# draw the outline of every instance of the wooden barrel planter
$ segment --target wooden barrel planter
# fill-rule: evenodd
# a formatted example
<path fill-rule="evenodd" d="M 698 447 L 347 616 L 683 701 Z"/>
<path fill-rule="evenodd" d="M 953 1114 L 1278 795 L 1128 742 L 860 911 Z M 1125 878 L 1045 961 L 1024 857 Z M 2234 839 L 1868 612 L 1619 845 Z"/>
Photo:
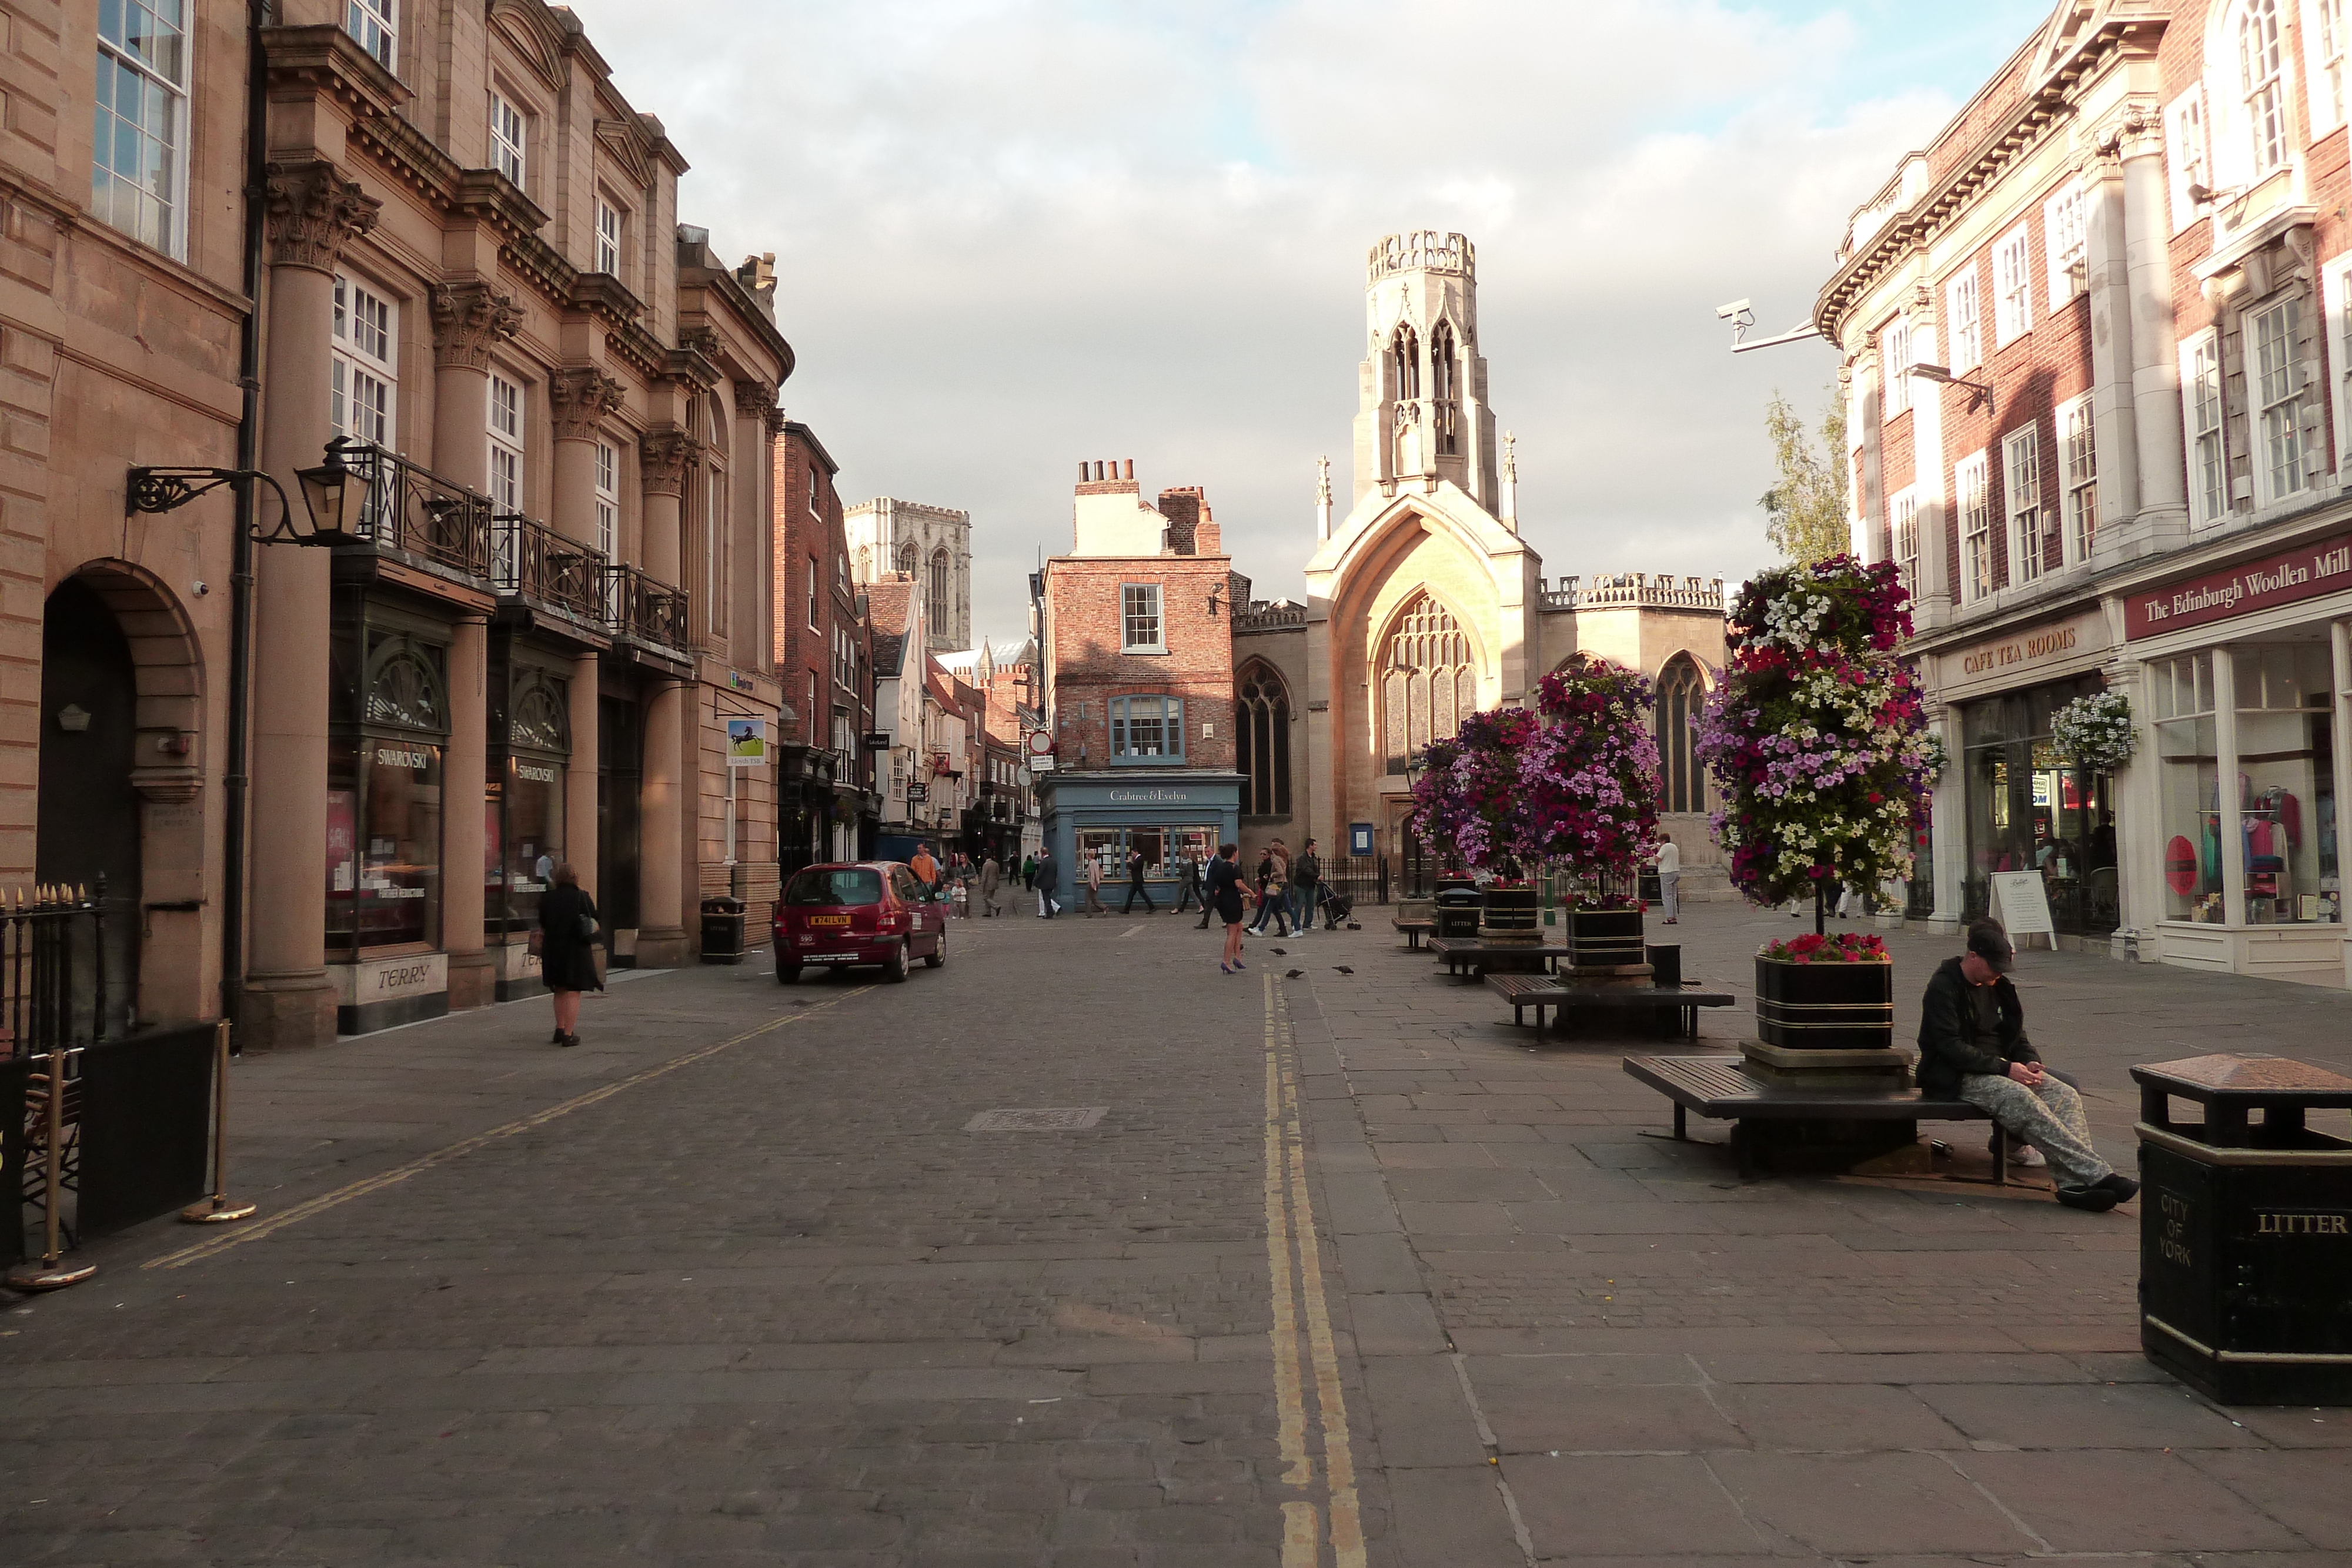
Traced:
<path fill-rule="evenodd" d="M 1528 881 L 1497 881 L 1489 883 L 1484 894 L 1479 935 L 1483 940 L 1536 943 L 1540 940 L 1540 922 L 1538 887 Z"/>
<path fill-rule="evenodd" d="M 1790 963 L 1759 956 L 1756 960 L 1758 1030 L 1763 1042 L 1790 1050 L 1892 1050 L 1894 1042 L 1893 966 L 1886 963 Z"/>
<path fill-rule="evenodd" d="M 1575 909 L 1569 912 L 1568 937 L 1569 967 L 1581 970 L 1644 966 L 1646 962 L 1643 913 L 1640 909 L 1607 910 Z"/>

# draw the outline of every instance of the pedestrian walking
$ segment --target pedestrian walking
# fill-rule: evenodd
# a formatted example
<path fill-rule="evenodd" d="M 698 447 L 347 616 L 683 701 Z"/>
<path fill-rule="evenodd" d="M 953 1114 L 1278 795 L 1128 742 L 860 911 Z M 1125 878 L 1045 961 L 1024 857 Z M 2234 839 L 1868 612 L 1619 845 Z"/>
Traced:
<path fill-rule="evenodd" d="M 1021 873 L 1024 890 L 1034 891 L 1035 875 L 1037 869 L 1037 860 L 1034 854 L 1024 855 L 1021 869 Z"/>
<path fill-rule="evenodd" d="M 998 894 L 1002 881 L 1002 870 L 996 854 L 991 851 L 982 862 L 979 876 L 982 917 L 994 917 L 999 912 L 997 905 Z"/>
<path fill-rule="evenodd" d="M 1051 859 L 1049 848 L 1041 848 L 1034 861 L 1029 881 L 1037 895 L 1039 918 L 1050 918 L 1062 912 L 1063 907 L 1055 896 L 1059 885 L 1059 869 Z"/>
<path fill-rule="evenodd" d="M 567 862 L 552 867 L 555 886 L 541 895 L 536 936 L 543 981 L 551 992 L 554 1019 L 553 1044 L 568 1048 L 579 1045 L 577 1024 L 583 992 L 605 988 L 596 968 L 594 948 L 600 931 L 600 914 L 593 899 L 579 885 L 575 869 Z"/>
<path fill-rule="evenodd" d="M 919 879 L 928 885 L 936 886 L 940 878 L 940 869 L 927 843 L 919 842 L 914 854 L 908 863 L 910 869 Z"/>
<path fill-rule="evenodd" d="M 1086 900 L 1083 912 L 1088 918 L 1108 913 L 1100 897 L 1100 889 L 1104 874 L 1101 852 L 1097 851 L 1087 855 L 1085 877 L 1086 888 Z"/>
<path fill-rule="evenodd" d="M 1127 895 L 1122 913 L 1131 914 L 1136 898 L 1141 897 L 1146 906 L 1147 913 L 1158 913 L 1146 882 L 1148 866 L 1144 856 L 1139 849 L 1130 849 L 1128 868 L 1129 873 Z"/>
<path fill-rule="evenodd" d="M 1206 889 L 1212 905 L 1225 925 L 1224 943 L 1220 965 L 1222 972 L 1229 975 L 1245 968 L 1241 957 L 1244 908 L 1242 870 L 1237 862 L 1238 844 L 1229 842 L 1220 845 L 1217 858 L 1211 862 L 1206 876 Z"/>
<path fill-rule="evenodd" d="M 1290 913 L 1294 934 L 1301 936 L 1312 933 L 1316 925 L 1320 885 L 1320 862 L 1317 851 L 1317 841 L 1310 839 L 1305 841 L 1301 853 L 1292 866 L 1290 885 L 1285 892 L 1290 902 Z"/>
<path fill-rule="evenodd" d="M 1653 859 L 1659 881 L 1661 901 L 1665 925 L 1678 924 L 1679 848 L 1672 839 L 1663 839 Z"/>
<path fill-rule="evenodd" d="M 1276 936 L 1289 936 L 1284 883 L 1287 868 L 1286 852 L 1276 857 L 1281 842 L 1277 840 L 1262 857 L 1255 871 L 1257 913 L 1251 927 L 1252 934 L 1264 936 L 1265 924 L 1271 918 L 1276 925 Z"/>
<path fill-rule="evenodd" d="M 1197 856 L 1188 849 L 1181 855 L 1180 865 L 1181 890 L 1179 902 L 1170 910 L 1171 914 L 1180 915 L 1196 902 L 1200 904 L 1202 915 L 1202 928 L 1205 928 L 1210 911 L 1202 886 L 1202 868 Z"/>
<path fill-rule="evenodd" d="M 2055 1197 L 2065 1206 L 2095 1212 L 2107 1211 L 2137 1194 L 2138 1182 L 2114 1170 L 2096 1153 L 2078 1092 L 2046 1068 L 2025 1033 L 2022 1005 L 2008 975 L 2013 967 L 2014 948 L 2001 923 L 1985 917 L 1969 925 L 1964 954 L 1943 962 L 1926 988 L 1916 1078 L 1925 1098 L 1958 1098 L 1987 1111 L 2008 1132 L 2039 1152 L 2056 1177 Z"/>

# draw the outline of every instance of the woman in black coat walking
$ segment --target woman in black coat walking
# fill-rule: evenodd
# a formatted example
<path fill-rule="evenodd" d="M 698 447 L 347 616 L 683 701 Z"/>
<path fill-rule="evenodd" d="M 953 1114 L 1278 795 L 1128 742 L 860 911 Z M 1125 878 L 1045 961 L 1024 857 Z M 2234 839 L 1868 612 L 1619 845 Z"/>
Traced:
<path fill-rule="evenodd" d="M 604 989 L 596 969 L 594 948 L 601 931 L 599 913 L 593 899 L 579 886 L 575 869 L 566 862 L 555 868 L 553 887 L 542 894 L 540 909 L 541 953 L 543 980 L 551 993 L 555 1024 L 554 1044 L 568 1047 L 579 1045 L 576 1029 L 583 991 Z"/>

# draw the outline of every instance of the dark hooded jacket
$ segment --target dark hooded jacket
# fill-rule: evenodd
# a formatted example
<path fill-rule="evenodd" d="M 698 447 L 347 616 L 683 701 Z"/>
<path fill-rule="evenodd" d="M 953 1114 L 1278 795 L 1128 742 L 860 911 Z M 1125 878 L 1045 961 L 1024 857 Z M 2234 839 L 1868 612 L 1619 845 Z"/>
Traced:
<path fill-rule="evenodd" d="M 2011 980 L 2004 975 L 1991 986 L 1999 1013 L 1998 1037 L 2001 1052 L 1997 1056 L 1979 1046 L 1970 985 L 1963 973 L 1961 957 L 1952 957 L 1939 966 L 1925 991 L 1916 1075 L 1920 1090 L 1930 1098 L 1956 1098 L 1964 1074 L 2003 1074 L 2011 1063 L 2040 1062 L 2041 1057 L 2025 1034 L 2021 1003 Z"/>

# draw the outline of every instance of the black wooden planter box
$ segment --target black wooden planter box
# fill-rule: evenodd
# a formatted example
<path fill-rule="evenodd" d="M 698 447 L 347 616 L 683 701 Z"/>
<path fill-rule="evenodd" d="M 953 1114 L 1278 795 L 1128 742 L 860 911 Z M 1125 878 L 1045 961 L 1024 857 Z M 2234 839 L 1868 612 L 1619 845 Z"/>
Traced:
<path fill-rule="evenodd" d="M 1570 967 L 1580 968 L 1614 967 L 1643 965 L 1646 962 L 1643 912 L 1637 909 L 1621 910 L 1570 910 L 1568 931 Z"/>
<path fill-rule="evenodd" d="M 1758 956 L 1756 992 L 1759 1037 L 1765 1043 L 1791 1049 L 1885 1050 L 1893 1048 L 1892 964 L 1884 963 L 1790 963 Z"/>
<path fill-rule="evenodd" d="M 1539 923 L 1538 891 L 1532 883 L 1489 883 L 1484 894 L 1482 925 L 1486 932 L 1520 934 L 1532 937 L 1538 933 Z"/>

